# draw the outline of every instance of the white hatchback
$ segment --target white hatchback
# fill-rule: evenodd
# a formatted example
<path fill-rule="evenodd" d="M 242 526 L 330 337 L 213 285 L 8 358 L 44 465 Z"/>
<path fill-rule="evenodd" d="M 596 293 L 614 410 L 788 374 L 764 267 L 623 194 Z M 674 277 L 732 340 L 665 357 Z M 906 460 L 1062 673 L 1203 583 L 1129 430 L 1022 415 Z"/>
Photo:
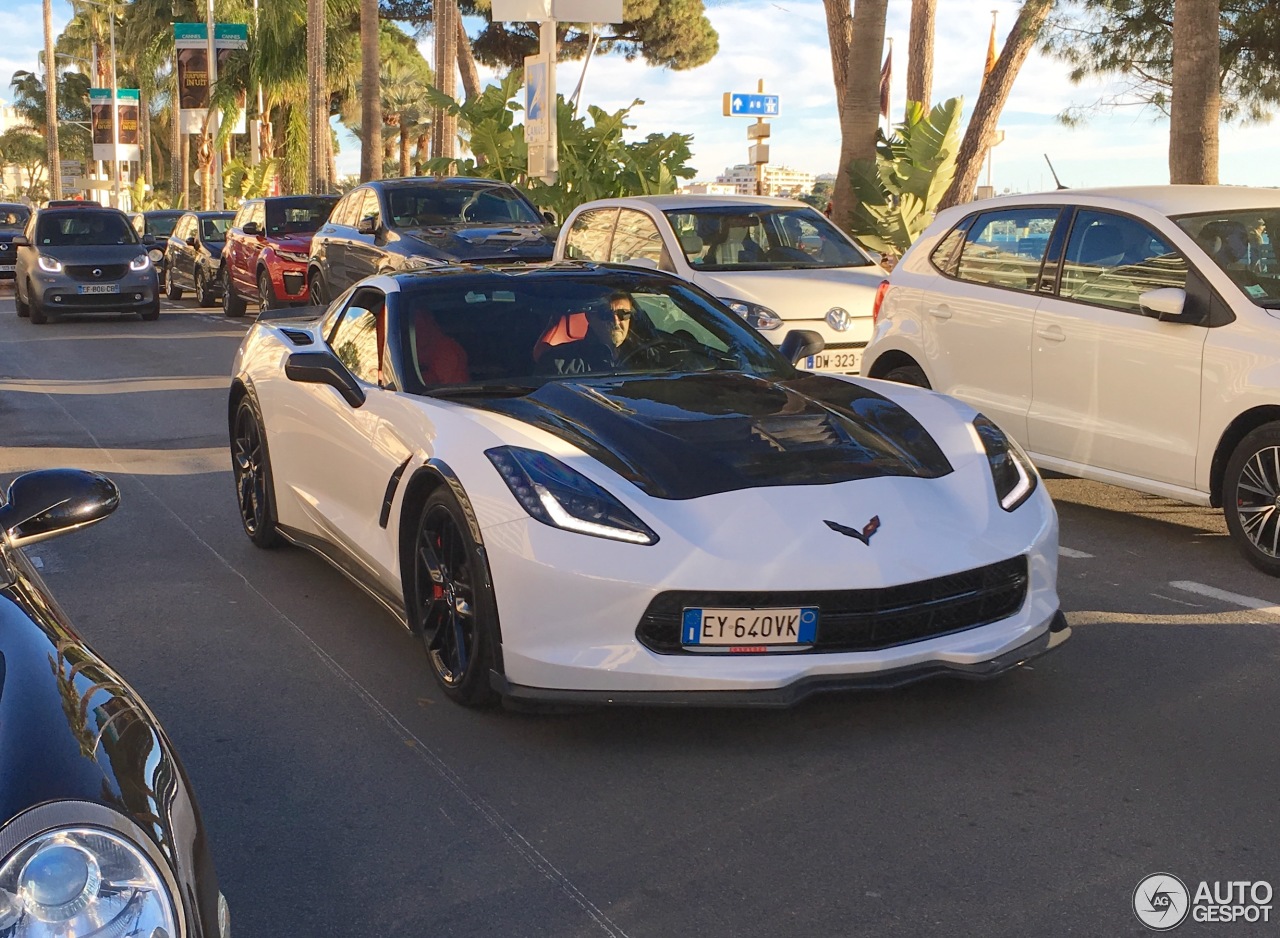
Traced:
<path fill-rule="evenodd" d="M 651 267 L 674 274 L 716 296 L 778 346 L 794 330 L 810 331 L 823 340 L 823 348 L 796 363 L 811 370 L 857 374 L 871 332 L 874 297 L 886 274 L 877 262 L 813 207 L 796 200 L 758 196 L 664 195 L 598 200 L 580 205 L 566 220 L 557 239 L 554 260 L 580 260 Z"/>
<path fill-rule="evenodd" d="M 875 331 L 864 362 L 866 375 L 918 384 L 959 397 L 982 411 L 1022 444 L 1039 467 L 1198 504 L 1223 508 L 1230 533 L 1247 560 L 1269 574 L 1280 575 L 1280 270 L 1275 248 L 1280 232 L 1280 190 L 1229 187 L 1163 186 L 1062 191 L 977 202 L 942 212 L 895 267 L 877 312 Z"/>

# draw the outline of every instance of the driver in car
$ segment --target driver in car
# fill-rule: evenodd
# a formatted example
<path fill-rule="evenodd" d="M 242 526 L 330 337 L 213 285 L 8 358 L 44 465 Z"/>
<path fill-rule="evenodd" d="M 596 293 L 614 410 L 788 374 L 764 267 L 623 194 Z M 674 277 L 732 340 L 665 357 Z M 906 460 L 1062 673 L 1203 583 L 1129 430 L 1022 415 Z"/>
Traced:
<path fill-rule="evenodd" d="M 587 331 L 582 338 L 554 346 L 538 360 L 542 371 L 559 375 L 606 373 L 625 363 L 628 368 L 642 363 L 636 360 L 645 357 L 639 354 L 646 346 L 632 333 L 632 322 L 636 312 L 634 301 L 629 293 L 618 291 L 610 295 L 606 303 L 593 306 L 586 311 Z"/>

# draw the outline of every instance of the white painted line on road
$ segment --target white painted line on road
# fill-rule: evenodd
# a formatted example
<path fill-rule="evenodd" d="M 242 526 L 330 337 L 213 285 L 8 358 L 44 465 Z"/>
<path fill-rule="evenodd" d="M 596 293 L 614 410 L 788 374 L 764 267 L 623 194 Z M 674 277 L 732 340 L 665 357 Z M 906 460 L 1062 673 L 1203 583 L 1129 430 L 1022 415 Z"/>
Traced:
<path fill-rule="evenodd" d="M 1058 552 L 1060 556 L 1072 559 L 1092 559 L 1094 555 L 1081 551 L 1059 546 Z"/>
<path fill-rule="evenodd" d="M 43 563 L 42 559 L 38 556 L 31 556 L 29 559 L 35 568 L 39 569 L 43 569 Z"/>
<path fill-rule="evenodd" d="M 1222 590 L 1192 581 L 1172 581 L 1168 584 L 1176 589 L 1211 598 L 1274 616 L 1280 617 L 1280 606 L 1268 601 Z"/>

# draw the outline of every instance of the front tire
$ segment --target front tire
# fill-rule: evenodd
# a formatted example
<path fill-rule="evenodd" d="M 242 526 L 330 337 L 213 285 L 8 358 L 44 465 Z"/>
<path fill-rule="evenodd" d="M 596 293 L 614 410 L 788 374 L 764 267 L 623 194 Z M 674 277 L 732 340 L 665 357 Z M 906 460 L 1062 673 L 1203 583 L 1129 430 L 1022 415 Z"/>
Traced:
<path fill-rule="evenodd" d="M 233 280 L 230 273 L 229 267 L 224 267 L 222 271 L 223 287 L 223 298 L 222 303 L 225 316 L 232 318 L 240 318 L 244 316 L 246 309 L 246 303 L 236 295 Z"/>
<path fill-rule="evenodd" d="M 44 324 L 48 322 L 49 318 L 43 305 L 29 290 L 29 299 L 28 304 L 30 321 L 34 324 Z"/>
<path fill-rule="evenodd" d="M 309 293 L 308 300 L 309 304 L 316 306 L 327 305 L 326 293 L 324 280 L 322 274 L 317 270 L 311 272 L 308 282 Z"/>
<path fill-rule="evenodd" d="M 275 512 L 273 483 L 263 424 L 255 402 L 247 393 L 241 400 L 236 410 L 231 437 L 232 464 L 242 525 L 245 533 L 256 546 L 267 549 L 280 543 Z"/>
<path fill-rule="evenodd" d="M 262 311 L 277 308 L 277 302 L 269 273 L 265 269 L 259 272 L 257 281 L 259 296 L 259 306 Z"/>
<path fill-rule="evenodd" d="M 169 276 L 167 279 L 167 286 L 166 295 L 168 299 L 175 301 L 181 300 L 183 296 L 183 289 L 176 284 L 173 277 Z"/>
<path fill-rule="evenodd" d="M 455 497 L 444 485 L 429 496 L 417 521 L 409 608 L 415 630 L 421 637 L 433 674 L 447 697 L 463 706 L 482 707 L 494 704 L 498 698 L 488 680 L 495 661 L 496 603 L 481 553 Z"/>
<path fill-rule="evenodd" d="M 922 369 L 917 365 L 901 365 L 892 369 L 885 374 L 884 379 L 890 381 L 914 386 L 926 389 L 931 389 L 931 385 Z"/>
<path fill-rule="evenodd" d="M 153 304 L 144 311 L 139 314 L 142 321 L 157 321 L 160 315 L 160 301 L 158 297 Z"/>
<path fill-rule="evenodd" d="M 17 288 L 16 280 L 15 283 L 15 305 L 18 318 L 25 318 L 29 317 L 30 312 L 28 304 L 22 300 Z"/>
<path fill-rule="evenodd" d="M 1258 569 L 1272 576 L 1280 576 L 1280 423 L 1272 422 L 1254 429 L 1238 444 L 1226 466 L 1222 497 L 1225 518 L 1230 535 L 1243 556 Z"/>

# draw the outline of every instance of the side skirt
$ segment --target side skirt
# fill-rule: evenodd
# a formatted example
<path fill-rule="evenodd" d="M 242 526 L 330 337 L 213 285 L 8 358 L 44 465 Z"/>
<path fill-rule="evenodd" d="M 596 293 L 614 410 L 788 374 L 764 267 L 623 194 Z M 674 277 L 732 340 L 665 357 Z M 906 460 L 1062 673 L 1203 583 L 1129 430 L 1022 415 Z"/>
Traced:
<path fill-rule="evenodd" d="M 405 607 L 402 600 L 369 575 L 345 553 L 331 543 L 313 535 L 284 525 L 278 525 L 277 530 L 283 538 L 293 545 L 309 550 L 320 556 L 386 609 L 406 630 L 410 628 Z"/>

